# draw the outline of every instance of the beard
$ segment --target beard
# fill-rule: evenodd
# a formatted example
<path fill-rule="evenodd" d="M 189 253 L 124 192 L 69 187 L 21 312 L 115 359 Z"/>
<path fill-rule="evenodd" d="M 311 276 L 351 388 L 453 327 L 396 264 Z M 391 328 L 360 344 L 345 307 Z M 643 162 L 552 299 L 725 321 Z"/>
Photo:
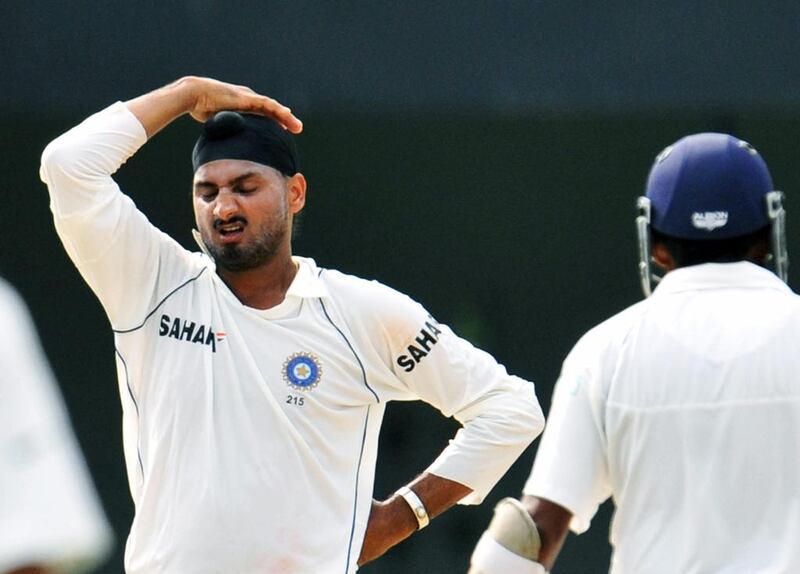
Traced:
<path fill-rule="evenodd" d="M 218 268 L 224 270 L 232 272 L 240 272 L 250 270 L 262 266 L 273 258 L 280 248 L 288 234 L 288 224 L 285 207 L 272 221 L 264 222 L 256 232 L 256 237 L 250 244 L 216 244 L 206 229 L 201 229 L 201 237 L 208 251 Z M 244 218 L 235 217 L 227 222 L 238 220 L 245 222 Z M 214 222 L 214 227 L 218 226 L 222 221 L 218 220 Z"/>
<path fill-rule="evenodd" d="M 285 227 L 278 230 L 264 230 L 256 240 L 247 245 L 217 245 L 210 241 L 206 233 L 202 233 L 203 240 L 217 267 L 226 271 L 237 272 L 250 270 L 263 265 L 273 258 L 287 233 Z"/>

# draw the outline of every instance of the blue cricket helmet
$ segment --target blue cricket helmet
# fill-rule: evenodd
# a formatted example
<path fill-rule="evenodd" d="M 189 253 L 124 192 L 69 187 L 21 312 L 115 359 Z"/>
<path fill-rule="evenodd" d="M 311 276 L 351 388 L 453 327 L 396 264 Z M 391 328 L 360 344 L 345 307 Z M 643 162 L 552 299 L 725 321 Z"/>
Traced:
<path fill-rule="evenodd" d="M 773 189 L 772 180 L 766 164 L 756 150 L 748 143 L 726 134 L 702 133 L 685 137 L 660 153 L 649 173 L 645 195 L 651 202 L 651 226 L 662 233 L 675 238 L 695 240 L 724 239 L 746 235 L 770 224 L 765 197 Z"/>
<path fill-rule="evenodd" d="M 640 274 L 645 295 L 650 295 L 653 276 L 650 270 L 650 250 L 649 227 L 653 228 L 667 236 L 688 240 L 718 240 L 745 236 L 771 224 L 772 230 L 772 259 L 777 273 L 785 282 L 788 263 L 785 245 L 785 213 L 782 206 L 783 194 L 774 190 L 768 167 L 760 155 L 749 143 L 727 134 L 701 133 L 684 137 L 659 153 L 649 173 L 645 195 L 639 198 L 639 216 L 637 220 L 640 248 Z"/>

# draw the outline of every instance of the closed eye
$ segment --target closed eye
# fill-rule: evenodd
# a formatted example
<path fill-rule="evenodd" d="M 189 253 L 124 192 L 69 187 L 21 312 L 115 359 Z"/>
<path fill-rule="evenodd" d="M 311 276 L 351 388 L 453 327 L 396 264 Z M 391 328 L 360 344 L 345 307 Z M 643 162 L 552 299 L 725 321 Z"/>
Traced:
<path fill-rule="evenodd" d="M 212 201 L 218 194 L 219 190 L 217 186 L 204 182 L 197 182 L 194 187 L 194 192 L 196 196 L 207 202 Z"/>

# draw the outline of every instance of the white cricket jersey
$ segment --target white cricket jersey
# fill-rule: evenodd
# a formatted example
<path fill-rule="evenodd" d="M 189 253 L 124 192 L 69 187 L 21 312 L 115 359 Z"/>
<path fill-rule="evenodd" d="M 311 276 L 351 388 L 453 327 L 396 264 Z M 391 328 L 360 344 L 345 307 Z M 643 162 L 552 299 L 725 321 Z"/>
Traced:
<path fill-rule="evenodd" d="M 492 357 L 459 338 L 411 299 L 383 285 L 320 268 L 311 259 L 295 258 L 300 269 L 282 304 L 265 311 L 243 306 L 218 276 L 208 256 L 187 251 L 153 227 L 109 176 L 147 140 L 141 124 L 121 102 L 91 117 L 50 144 L 43 154 L 41 177 L 49 186 L 57 230 L 71 258 L 104 306 L 115 333 L 120 392 L 124 410 L 124 448 L 136 513 L 126 549 L 126 570 L 131 574 L 275 573 L 342 574 L 355 571 L 371 503 L 379 428 L 387 401 L 422 399 L 464 425 L 428 472 L 465 484 L 475 491 L 462 502 L 479 503 L 541 429 L 543 418 L 531 383 L 509 375 Z"/>
<path fill-rule="evenodd" d="M 58 389 L 42 352 L 32 322 L 23 302 L 8 284 L 0 279 L 0 323 L 6 335 L 0 348 L 0 572 L 7 572 L 24 566 L 39 565 L 61 572 L 83 571 L 105 557 L 110 549 L 112 537 L 72 431 Z"/>
<path fill-rule="evenodd" d="M 746 262 L 692 266 L 669 272 L 650 298 L 633 306 L 586 333 L 565 360 L 535 464 L 524 492 L 559 503 L 574 514 L 570 527 L 578 534 L 586 530 L 600 503 L 612 495 L 616 508 L 610 538 L 614 548 L 611 571 L 619 574 L 664 573 L 800 573 L 800 352 L 800 299 L 770 271 Z"/>

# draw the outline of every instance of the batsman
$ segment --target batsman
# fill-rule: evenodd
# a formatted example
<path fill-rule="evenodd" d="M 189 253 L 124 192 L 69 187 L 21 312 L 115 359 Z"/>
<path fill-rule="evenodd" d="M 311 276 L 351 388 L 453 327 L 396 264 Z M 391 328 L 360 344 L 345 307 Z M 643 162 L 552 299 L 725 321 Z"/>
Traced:
<path fill-rule="evenodd" d="M 670 573 L 755 573 L 788 574 L 800 571 L 800 384 L 800 353 L 800 298 L 788 287 L 783 193 L 774 189 L 767 163 L 751 144 L 727 134 L 701 133 L 684 137 L 659 153 L 649 173 L 645 195 L 638 200 L 639 270 L 645 299 L 588 331 L 566 358 L 554 393 L 548 424 L 521 501 L 507 498 L 496 507 L 495 517 L 473 552 L 471 574 L 541 574 L 553 567 L 569 528 L 579 534 L 587 530 L 600 504 L 611 496 L 616 508 L 609 537 L 613 548 L 610 570 L 613 574 Z"/>

